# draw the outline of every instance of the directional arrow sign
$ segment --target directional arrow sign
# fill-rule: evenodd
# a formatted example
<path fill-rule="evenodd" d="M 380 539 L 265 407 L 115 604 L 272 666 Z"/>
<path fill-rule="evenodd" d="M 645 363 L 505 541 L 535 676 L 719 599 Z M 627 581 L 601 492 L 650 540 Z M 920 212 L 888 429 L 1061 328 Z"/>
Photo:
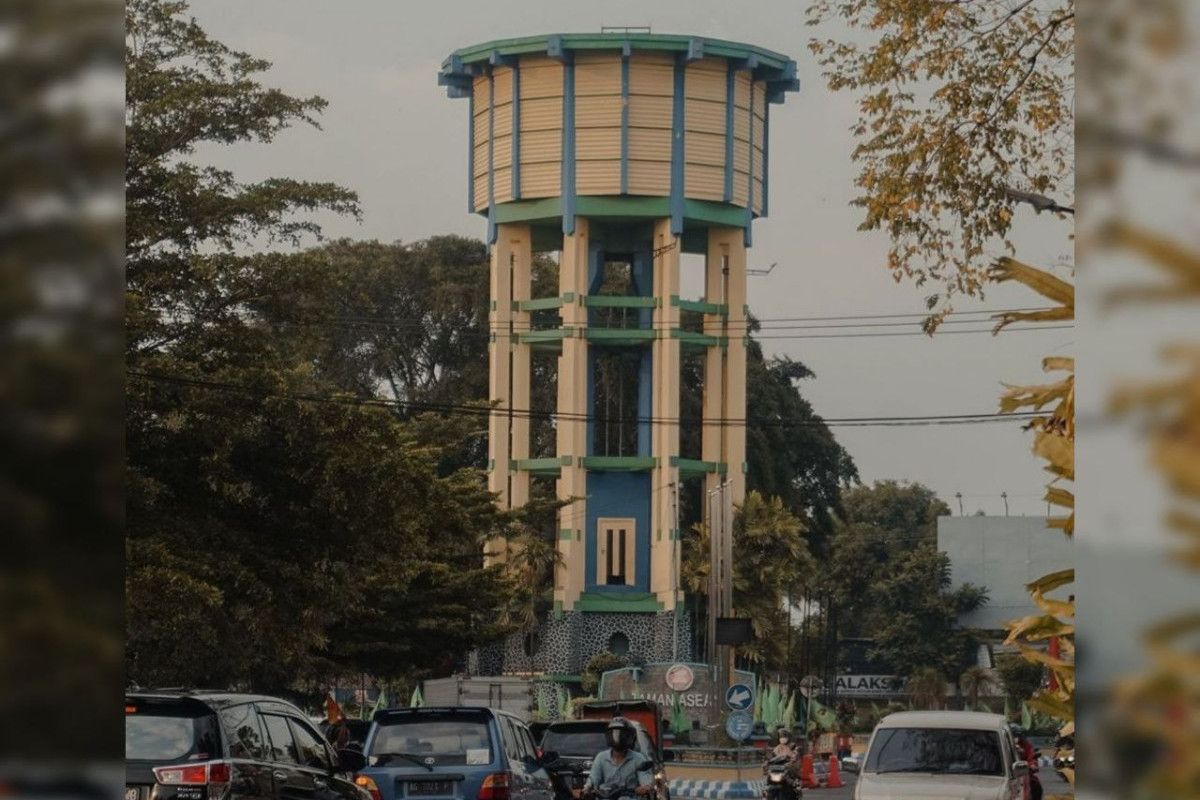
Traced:
<path fill-rule="evenodd" d="M 748 686 L 744 684 L 735 684 L 730 686 L 726 693 L 725 698 L 726 703 L 731 710 L 738 711 L 745 711 L 751 708 L 754 699 L 753 690 Z"/>

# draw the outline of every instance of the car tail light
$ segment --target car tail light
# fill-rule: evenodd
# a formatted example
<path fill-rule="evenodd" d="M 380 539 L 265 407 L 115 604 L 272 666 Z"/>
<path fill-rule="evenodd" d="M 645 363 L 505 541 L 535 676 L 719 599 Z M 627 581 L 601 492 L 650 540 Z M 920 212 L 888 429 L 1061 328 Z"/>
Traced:
<path fill-rule="evenodd" d="M 360 787 L 365 789 L 369 793 L 373 800 L 382 800 L 382 795 L 376 783 L 368 776 L 359 775 L 355 779 L 355 784 Z"/>
<path fill-rule="evenodd" d="M 537 748 L 536 751 L 536 755 L 539 760 L 543 758 L 544 756 L 544 752 L 542 748 Z"/>
<path fill-rule="evenodd" d="M 510 800 L 510 774 L 505 772 L 485 776 L 477 800 Z"/>
<path fill-rule="evenodd" d="M 229 763 L 219 761 L 200 764 L 182 765 L 159 767 L 153 769 L 157 782 L 162 785 L 192 785 L 225 784 L 231 781 L 231 768 Z"/>

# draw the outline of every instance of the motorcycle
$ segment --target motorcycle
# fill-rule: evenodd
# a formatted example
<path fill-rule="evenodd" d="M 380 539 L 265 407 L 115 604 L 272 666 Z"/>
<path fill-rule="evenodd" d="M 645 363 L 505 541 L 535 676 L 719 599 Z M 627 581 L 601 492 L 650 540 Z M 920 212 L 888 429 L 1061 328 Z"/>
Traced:
<path fill-rule="evenodd" d="M 584 800 L 642 800 L 644 799 L 636 794 L 635 788 L 626 784 L 606 783 L 580 794 Z M 652 762 L 647 761 L 638 767 L 639 772 L 653 771 L 654 767 Z M 644 800 L 658 800 L 651 785 L 651 793 L 645 796 Z"/>
<path fill-rule="evenodd" d="M 796 786 L 790 771 L 794 759 L 787 756 L 774 756 L 764 766 L 766 781 L 763 793 L 763 800 L 798 800 L 802 795 L 802 789 Z"/>

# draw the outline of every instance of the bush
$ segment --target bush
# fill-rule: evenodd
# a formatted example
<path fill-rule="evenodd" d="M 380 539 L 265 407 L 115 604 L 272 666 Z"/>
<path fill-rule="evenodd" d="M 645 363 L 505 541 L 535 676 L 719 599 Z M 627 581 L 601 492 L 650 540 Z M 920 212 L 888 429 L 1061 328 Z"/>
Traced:
<path fill-rule="evenodd" d="M 612 670 L 619 669 L 628 665 L 627 659 L 610 652 L 606 651 L 593 656 L 585 666 L 581 678 L 581 688 L 585 695 L 595 695 L 599 689 L 600 679 L 603 673 Z"/>

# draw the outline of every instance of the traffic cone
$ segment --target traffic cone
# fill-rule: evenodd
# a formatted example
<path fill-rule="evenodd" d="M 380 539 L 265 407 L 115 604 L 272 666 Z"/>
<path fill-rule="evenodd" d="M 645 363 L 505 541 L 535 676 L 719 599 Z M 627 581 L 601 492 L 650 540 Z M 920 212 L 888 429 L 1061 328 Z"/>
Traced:
<path fill-rule="evenodd" d="M 830 756 L 829 763 L 829 771 L 826 784 L 828 788 L 840 788 L 844 786 L 844 783 L 840 777 L 840 770 L 839 759 L 836 753 Z"/>
<path fill-rule="evenodd" d="M 801 767 L 801 784 L 803 789 L 814 789 L 821 787 L 815 776 L 813 758 L 811 754 L 804 754 L 802 758 Z"/>

